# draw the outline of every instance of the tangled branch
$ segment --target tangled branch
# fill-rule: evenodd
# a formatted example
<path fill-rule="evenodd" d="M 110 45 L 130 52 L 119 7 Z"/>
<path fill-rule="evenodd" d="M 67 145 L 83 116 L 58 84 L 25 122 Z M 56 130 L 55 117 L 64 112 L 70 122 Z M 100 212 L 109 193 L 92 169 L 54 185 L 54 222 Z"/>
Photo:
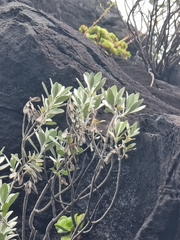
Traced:
<path fill-rule="evenodd" d="M 162 0 L 164 1 L 157 0 L 152 2 L 152 9 L 145 13 L 143 8 L 146 1 L 137 0 L 130 8 L 128 1 L 124 0 L 125 7 L 127 16 L 127 20 L 125 23 L 128 28 L 129 29 L 134 40 L 134 43 L 138 49 L 138 53 L 147 67 L 149 72 L 153 73 L 155 78 L 162 79 L 166 81 L 170 72 L 175 66 L 179 64 L 180 60 L 180 0 Z M 146 29 L 146 33 L 142 35 L 142 28 L 140 30 L 136 24 L 140 17 L 141 27 Z M 122 15 L 121 10 L 118 11 Z"/>

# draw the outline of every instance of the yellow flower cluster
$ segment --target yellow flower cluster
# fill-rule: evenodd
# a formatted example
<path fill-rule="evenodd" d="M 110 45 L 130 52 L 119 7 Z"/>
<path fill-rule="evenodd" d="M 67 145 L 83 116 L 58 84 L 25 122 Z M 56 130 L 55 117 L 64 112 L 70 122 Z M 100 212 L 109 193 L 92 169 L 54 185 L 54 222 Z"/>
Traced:
<path fill-rule="evenodd" d="M 103 48 L 107 54 L 116 55 L 114 56 L 119 56 L 124 59 L 128 59 L 131 55 L 129 51 L 127 51 L 127 47 L 128 47 L 127 43 L 123 40 L 119 40 L 115 34 L 107 31 L 108 30 L 97 25 L 94 26 L 89 28 L 87 26 L 83 25 L 81 25 L 79 29 L 79 31 L 85 35 L 86 37 L 90 39 L 96 44 Z"/>

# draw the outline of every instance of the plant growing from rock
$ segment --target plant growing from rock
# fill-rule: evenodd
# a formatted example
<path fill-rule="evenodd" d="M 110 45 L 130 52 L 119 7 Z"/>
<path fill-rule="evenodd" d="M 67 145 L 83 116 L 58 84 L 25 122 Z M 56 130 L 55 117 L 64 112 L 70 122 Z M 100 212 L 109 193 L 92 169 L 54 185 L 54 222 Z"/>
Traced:
<path fill-rule="evenodd" d="M 22 227 L 21 232 L 18 236 L 19 239 L 26 240 L 26 232 L 29 226 L 28 234 L 28 240 L 32 240 L 36 239 L 38 230 L 35 223 L 36 217 L 48 212 L 50 219 L 46 227 L 43 240 L 50 239 L 51 231 L 54 226 L 59 234 L 65 234 L 65 236 L 61 236 L 61 240 L 74 239 L 80 239 L 81 236 L 91 230 L 93 226 L 104 218 L 111 208 L 115 200 L 118 191 L 122 159 L 128 157 L 128 152 L 135 149 L 135 136 L 140 133 L 136 122 L 130 126 L 127 116 L 142 110 L 145 106 L 141 106 L 143 100 L 139 98 L 139 93 L 124 94 L 125 88 L 118 90 L 115 85 L 105 90 L 104 85 L 107 79 L 103 78 L 100 72 L 95 75 L 87 73 L 84 74 L 84 85 L 77 79 L 79 87 L 71 92 L 71 87 L 66 88 L 58 83 L 54 83 L 50 79 L 51 89 L 50 93 L 43 82 L 43 86 L 46 96 L 42 95 L 42 106 L 34 106 L 40 101 L 39 97 L 30 98 L 25 105 L 23 110 L 24 116 L 22 126 L 22 135 L 21 154 L 11 154 L 10 160 L 1 152 L 0 167 L 0 171 L 9 170 L 9 174 L 1 177 L 4 183 L 1 186 L 3 193 L 0 193 L 1 200 L 0 225 L 4 227 L 5 231 L 1 233 L 1 238 L 5 240 L 11 239 L 12 235 L 17 233 L 14 227 L 16 218 L 8 220 L 10 214 L 8 211 L 9 207 L 18 195 L 19 189 L 24 189 L 24 196 L 22 210 Z M 55 123 L 52 119 L 53 117 L 63 113 L 65 109 L 67 128 L 63 130 L 52 127 Z M 37 196 L 27 221 L 27 212 L 29 204 L 32 200 L 31 196 L 33 191 Z M 106 201 L 106 192 L 109 192 L 106 210 L 102 207 L 103 201 Z M 44 180 L 45 184 L 41 192 L 38 192 L 40 181 Z M 109 118 L 108 122 L 99 113 L 103 111 Z M 115 180 L 109 188 L 108 183 L 112 175 Z M 30 143 L 32 149 L 26 144 Z M 3 207 L 5 203 L 7 207 Z"/>
<path fill-rule="evenodd" d="M 58 233 L 63 234 L 68 234 L 62 237 L 61 236 L 61 240 L 70 240 L 72 235 L 75 228 L 75 226 L 79 225 L 80 222 L 81 224 L 79 228 L 80 231 L 82 229 L 84 225 L 84 220 L 82 223 L 82 219 L 84 219 L 84 214 L 79 214 L 81 215 L 75 214 L 74 217 L 75 224 L 74 226 L 73 220 L 71 216 L 69 217 L 62 215 L 64 216 L 61 216 L 57 222 L 56 224 L 55 222 L 55 227 Z"/>
<path fill-rule="evenodd" d="M 128 46 L 124 39 L 120 40 L 119 40 L 115 34 L 107 31 L 106 29 L 99 26 L 98 25 L 92 26 L 89 29 L 87 26 L 83 25 L 81 25 L 79 29 L 80 32 L 84 34 L 87 38 L 91 39 L 94 43 L 98 45 L 105 50 L 106 53 L 109 54 L 121 57 L 121 58 L 128 59 L 131 55 L 129 51 L 127 51 Z"/>
<path fill-rule="evenodd" d="M 17 236 L 15 225 L 17 224 L 17 217 L 15 217 L 9 220 L 9 217 L 12 215 L 13 211 L 9 211 L 9 209 L 16 199 L 18 197 L 19 193 L 11 193 L 11 184 L 3 183 L 2 185 L 2 179 L 0 179 L 0 238 L 1 240 L 12 239 Z M 5 159 L 4 158 L 1 151 L 1 154 L 0 161 Z"/>

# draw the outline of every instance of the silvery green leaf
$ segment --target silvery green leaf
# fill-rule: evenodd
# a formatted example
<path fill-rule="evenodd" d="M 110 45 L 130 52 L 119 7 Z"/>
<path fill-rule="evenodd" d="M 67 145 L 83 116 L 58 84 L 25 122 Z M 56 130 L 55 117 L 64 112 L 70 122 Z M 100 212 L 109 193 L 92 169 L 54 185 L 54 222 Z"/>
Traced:
<path fill-rule="evenodd" d="M 39 152 L 35 145 L 31 139 L 32 138 L 28 138 L 29 143 L 31 144 L 36 151 L 37 152 Z"/>
<path fill-rule="evenodd" d="M 1 186 L 0 191 L 0 197 L 1 203 L 5 203 L 6 198 L 7 199 L 9 192 L 9 188 L 8 184 L 5 183 Z"/>
<path fill-rule="evenodd" d="M 130 114 L 138 112 L 142 110 L 147 106 L 145 105 L 141 105 L 143 106 L 138 107 L 129 113 L 132 113 Z"/>
<path fill-rule="evenodd" d="M 0 240 L 5 240 L 5 237 L 3 233 L 0 233 Z"/>
<path fill-rule="evenodd" d="M 131 107 L 130 105 L 128 109 L 127 107 L 127 113 L 129 114 L 135 112 L 133 111 L 137 111 L 136 110 L 140 105 L 143 101 L 143 99 L 140 100 L 131 104 Z"/>
<path fill-rule="evenodd" d="M 95 92 L 99 90 L 103 87 L 106 82 L 106 78 L 103 78 L 96 86 L 94 89 L 94 93 Z"/>
<path fill-rule="evenodd" d="M 110 88 L 114 96 L 116 97 L 117 93 L 117 87 L 118 86 L 114 85 Z"/>
<path fill-rule="evenodd" d="M 42 167 L 41 167 L 36 164 L 32 162 L 28 164 L 30 165 L 29 166 L 34 170 L 38 172 L 42 172 Z"/>
<path fill-rule="evenodd" d="M 126 148 L 126 152 L 127 151 L 133 150 L 133 149 L 136 144 L 137 143 L 133 143 L 129 144 Z"/>
<path fill-rule="evenodd" d="M 42 130 L 37 132 L 36 131 L 36 136 L 38 140 L 41 147 L 44 145 L 45 141 L 45 135 L 43 131 Z"/>
<path fill-rule="evenodd" d="M 54 109 L 50 110 L 48 115 L 55 115 L 59 114 L 64 113 L 64 110 L 60 108 L 56 108 L 58 109 Z"/>
<path fill-rule="evenodd" d="M 45 84 L 44 83 L 43 81 L 42 84 L 42 85 L 45 92 L 48 98 L 49 94 Z"/>
<path fill-rule="evenodd" d="M 102 74 L 103 73 L 99 72 L 94 76 L 94 80 L 95 84 L 97 84 L 101 81 L 102 77 Z"/>
<path fill-rule="evenodd" d="M 7 235 L 6 240 L 10 240 L 10 239 L 15 240 L 14 236 L 15 237 L 19 235 L 17 234 L 12 234 L 8 236 Z M 12 238 L 13 238 L 14 239 L 12 239 Z"/>
<path fill-rule="evenodd" d="M 9 207 L 9 203 L 4 203 L 2 206 L 2 216 L 4 217 L 7 213 L 9 209 L 10 205 Z"/>
<path fill-rule="evenodd" d="M 112 91 L 110 87 L 107 91 L 106 101 L 107 101 L 109 105 L 114 106 L 114 96 Z"/>
<path fill-rule="evenodd" d="M 100 96 L 96 96 L 98 97 L 95 97 L 94 107 L 96 110 L 103 106 L 101 103 L 102 97 Z"/>
<path fill-rule="evenodd" d="M 117 102 L 119 98 L 120 99 L 121 99 L 124 93 L 125 89 L 125 87 L 124 87 L 120 89 L 116 96 Z"/>
<path fill-rule="evenodd" d="M 9 163 L 7 163 L 0 166 L 0 171 L 5 169 L 5 168 L 9 167 Z"/>
<path fill-rule="evenodd" d="M 61 90 L 59 91 L 59 95 L 62 96 L 68 96 L 68 98 L 71 94 L 69 91 L 73 88 L 70 86 L 66 88 L 60 84 L 59 85 L 61 86 Z"/>
<path fill-rule="evenodd" d="M 112 113 L 113 109 L 112 106 L 105 100 L 102 101 L 102 102 L 106 108 L 107 107 Z"/>
<path fill-rule="evenodd" d="M 46 128 L 45 134 L 46 138 L 46 142 L 48 142 L 52 140 L 49 138 L 50 136 L 55 138 L 57 136 L 57 132 L 58 128 L 52 129 L 50 129 Z"/>
<path fill-rule="evenodd" d="M 6 220 L 12 215 L 13 211 L 9 211 L 6 215 L 5 218 Z"/>
<path fill-rule="evenodd" d="M 62 103 L 63 103 L 69 99 L 69 96 L 65 95 L 67 96 L 61 96 L 56 99 L 55 102 L 54 106 L 57 106 L 61 104 Z"/>
<path fill-rule="evenodd" d="M 116 135 L 118 138 L 121 133 L 122 135 L 122 133 L 127 126 L 127 121 L 128 123 L 127 119 L 125 122 L 121 122 L 118 118 L 117 124 L 116 122 L 115 129 Z"/>
<path fill-rule="evenodd" d="M 2 164 L 2 163 L 5 159 L 4 155 L 3 157 L 2 155 L 0 158 L 0 164 Z"/>
<path fill-rule="evenodd" d="M 88 80 L 90 88 L 89 87 L 90 91 L 93 87 L 94 85 L 94 74 L 91 73 L 88 78 Z"/>
<path fill-rule="evenodd" d="M 14 203 L 17 198 L 19 194 L 20 193 L 14 193 L 10 194 L 7 198 L 6 201 L 9 205 L 9 207 Z"/>
<path fill-rule="evenodd" d="M 83 86 L 81 82 L 80 82 L 78 78 L 76 78 L 77 83 L 78 81 L 79 86 L 83 88 Z M 84 78 L 85 80 L 86 75 Z"/>
<path fill-rule="evenodd" d="M 128 94 L 126 91 L 126 108 L 128 113 L 129 111 L 129 110 L 134 103 L 135 102 L 134 97 L 134 93 L 133 93 L 129 95 Z"/>

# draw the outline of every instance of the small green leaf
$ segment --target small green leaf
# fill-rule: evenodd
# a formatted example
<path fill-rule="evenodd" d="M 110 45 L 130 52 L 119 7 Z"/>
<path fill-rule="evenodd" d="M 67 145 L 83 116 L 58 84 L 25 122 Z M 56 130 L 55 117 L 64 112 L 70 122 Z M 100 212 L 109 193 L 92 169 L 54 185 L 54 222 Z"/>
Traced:
<path fill-rule="evenodd" d="M 135 147 L 136 143 L 133 143 L 129 144 L 126 148 L 126 152 L 131 150 Z"/>
<path fill-rule="evenodd" d="M 62 170 L 60 171 L 63 176 L 68 176 L 70 171 L 69 169 L 69 171 L 65 170 Z"/>
<path fill-rule="evenodd" d="M 112 91 L 110 87 L 107 91 L 107 98 L 106 99 L 109 105 L 114 106 L 114 96 Z"/>
<path fill-rule="evenodd" d="M 31 139 L 32 138 L 28 138 L 29 143 L 31 144 L 36 151 L 37 152 L 39 152 L 35 145 Z"/>
<path fill-rule="evenodd" d="M 63 103 L 69 99 L 69 96 L 60 96 L 60 98 L 59 96 L 55 102 L 56 105 L 58 102 L 58 104 Z"/>
<path fill-rule="evenodd" d="M 55 82 L 52 88 L 51 89 L 51 93 L 54 99 L 58 94 L 60 90 L 61 86 L 61 85 L 56 82 Z"/>
<path fill-rule="evenodd" d="M 0 155 L 2 155 L 5 148 L 4 146 L 0 151 Z"/>
<path fill-rule="evenodd" d="M 79 154 L 83 152 L 85 150 L 83 148 L 79 147 L 78 146 L 78 150 Z"/>
<path fill-rule="evenodd" d="M 45 92 L 48 98 L 49 94 L 45 84 L 44 83 L 43 81 L 42 84 L 42 85 Z"/>
<path fill-rule="evenodd" d="M 61 237 L 61 240 L 70 240 L 71 238 L 71 234 Z"/>
<path fill-rule="evenodd" d="M 114 84 L 111 88 L 111 90 L 113 94 L 113 96 L 116 96 L 117 94 L 117 86 L 115 85 Z"/>
<path fill-rule="evenodd" d="M 5 159 L 4 155 L 3 157 L 2 155 L 0 158 L 0 164 L 2 164 L 2 163 Z"/>
<path fill-rule="evenodd" d="M 29 166 L 34 170 L 40 173 L 41 171 L 42 173 L 42 167 L 41 167 L 36 164 L 34 163 L 36 162 L 33 162 L 29 163 Z"/>
<path fill-rule="evenodd" d="M 129 112 L 132 113 L 130 114 L 138 112 L 142 110 L 147 106 L 145 105 L 143 105 L 139 107 L 134 109 L 135 110 Z"/>
<path fill-rule="evenodd" d="M 44 145 L 45 141 L 45 135 L 43 131 L 39 131 L 37 134 L 39 135 L 39 142 L 41 147 Z"/>
<path fill-rule="evenodd" d="M 13 204 L 19 195 L 19 193 L 14 193 L 16 194 L 13 193 L 11 194 L 10 194 L 6 200 L 6 201 L 9 205 L 9 207 Z"/>
<path fill-rule="evenodd" d="M 64 231 L 64 230 L 60 228 L 56 231 L 60 234 L 68 233 L 68 231 Z"/>
<path fill-rule="evenodd" d="M 135 102 L 135 94 L 133 93 L 130 95 L 128 95 L 127 91 L 126 93 L 126 108 L 128 113 L 129 111 L 129 110 L 131 107 Z"/>
<path fill-rule="evenodd" d="M 97 85 L 94 90 L 94 92 L 98 91 L 99 90 L 103 87 L 106 82 L 106 78 L 103 78 Z"/>
<path fill-rule="evenodd" d="M 102 103 L 103 103 L 105 107 L 108 107 L 106 108 L 110 111 L 105 110 L 107 111 L 104 112 L 108 113 L 106 112 L 113 112 L 113 107 L 105 100 L 103 100 Z"/>
<path fill-rule="evenodd" d="M 0 166 L 0 171 L 6 169 L 8 166 L 9 168 L 9 163 L 7 163 Z"/>
<path fill-rule="evenodd" d="M 65 154 L 65 152 L 63 148 L 59 149 L 61 148 L 57 148 L 56 152 L 61 156 L 63 157 Z"/>
<path fill-rule="evenodd" d="M 59 228 L 57 229 L 62 229 L 63 231 L 70 232 L 72 231 L 74 226 L 73 227 L 73 223 L 71 217 L 62 216 L 55 225 L 55 227 Z"/>
<path fill-rule="evenodd" d="M 5 240 L 13 239 L 14 240 L 16 236 L 17 238 L 18 234 L 11 234 L 7 236 Z"/>
<path fill-rule="evenodd" d="M 95 84 L 97 84 L 101 81 L 102 77 L 102 73 L 100 72 L 96 73 L 96 75 L 94 77 Z"/>
<path fill-rule="evenodd" d="M 57 123 L 53 121 L 47 121 L 47 119 L 45 124 L 49 126 L 56 125 L 57 125 Z"/>
<path fill-rule="evenodd" d="M 127 119 L 125 122 L 120 122 L 119 129 L 118 129 L 116 134 L 119 138 L 120 133 L 121 135 L 122 133 L 126 127 L 127 125 L 127 121 L 128 123 Z M 120 121 L 120 120 L 119 119 L 119 121 Z"/>
<path fill-rule="evenodd" d="M 115 97 L 116 101 L 116 104 L 121 105 L 124 103 L 125 99 L 126 98 L 122 98 L 123 95 L 125 90 L 125 87 L 124 87 L 122 88 L 121 88 Z"/>
<path fill-rule="evenodd" d="M 85 222 L 83 221 L 82 220 L 83 220 L 85 216 L 84 212 L 83 214 L 81 214 L 78 216 L 76 216 L 76 223 L 77 225 L 82 221 L 81 225 L 80 225 L 79 229 L 80 231 L 83 227 Z"/>
<path fill-rule="evenodd" d="M 73 88 L 70 86 L 66 88 L 64 87 L 60 89 L 62 90 L 58 93 L 62 96 L 68 95 L 69 97 L 69 91 Z"/>
<path fill-rule="evenodd" d="M 5 203 L 6 200 L 8 196 L 9 192 L 8 184 L 5 183 L 1 186 L 0 191 L 0 197 L 2 205 L 4 203 Z"/>
<path fill-rule="evenodd" d="M 76 78 L 77 82 L 78 82 L 79 86 L 83 88 L 83 86 L 81 82 L 80 82 L 78 78 Z M 83 74 L 83 76 L 84 76 L 84 75 Z"/>
<path fill-rule="evenodd" d="M 18 154 L 11 154 L 10 165 L 12 169 L 15 169 L 15 166 L 16 168 L 18 164 L 16 164 L 21 162 L 18 156 Z"/>
<path fill-rule="evenodd" d="M 88 115 L 89 111 L 89 103 L 86 103 L 82 108 L 83 116 L 86 117 Z"/>
<path fill-rule="evenodd" d="M 10 206 L 9 207 L 9 203 L 4 203 L 2 206 L 2 215 L 3 217 L 6 216 L 6 215 L 8 211 Z"/>
<path fill-rule="evenodd" d="M 60 108 L 56 108 L 58 109 L 51 109 L 48 114 L 49 115 L 55 115 L 59 114 L 64 113 L 64 110 Z"/>
<path fill-rule="evenodd" d="M 140 100 L 131 104 L 131 105 L 127 110 L 129 114 L 132 113 L 133 113 L 133 111 L 137 109 L 143 101 L 143 100 L 144 99 Z"/>
<path fill-rule="evenodd" d="M 45 151 L 53 149 L 55 145 L 55 143 L 53 142 L 51 142 L 47 144 L 45 148 L 47 150 Z"/>
<path fill-rule="evenodd" d="M 102 106 L 101 103 L 102 97 L 100 96 L 96 96 L 98 97 L 95 97 L 94 107 L 96 110 Z"/>
<path fill-rule="evenodd" d="M 94 75 L 92 74 L 90 74 L 86 72 L 84 75 L 84 80 L 89 90 L 91 90 L 94 84 Z"/>
<path fill-rule="evenodd" d="M 5 240 L 5 236 L 1 233 L 0 234 L 0 240 Z"/>

